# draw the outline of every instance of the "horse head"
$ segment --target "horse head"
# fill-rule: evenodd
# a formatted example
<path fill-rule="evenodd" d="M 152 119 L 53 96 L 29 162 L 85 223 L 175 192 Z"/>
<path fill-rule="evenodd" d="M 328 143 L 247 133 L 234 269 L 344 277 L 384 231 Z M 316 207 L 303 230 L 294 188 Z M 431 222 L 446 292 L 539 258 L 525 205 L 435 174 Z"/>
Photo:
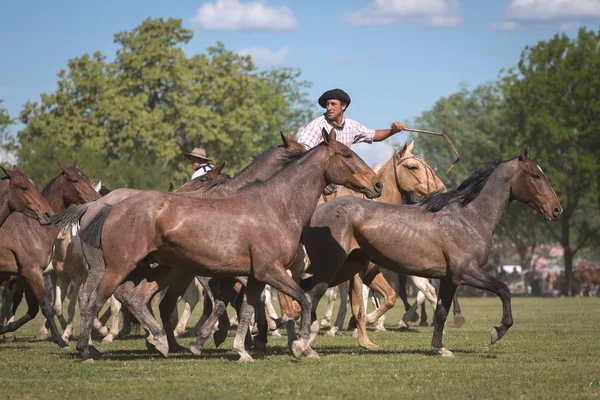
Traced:
<path fill-rule="evenodd" d="M 399 150 L 395 153 L 393 157 L 395 180 L 398 190 L 404 195 L 409 193 L 420 197 L 424 197 L 435 192 L 442 192 L 446 191 L 446 187 L 441 180 L 430 166 L 418 156 L 412 153 L 414 146 L 414 139 L 410 144 L 406 144 Z"/>
<path fill-rule="evenodd" d="M 59 166 L 63 172 L 60 176 L 63 192 L 63 197 L 66 204 L 80 204 L 94 201 L 102 196 L 93 188 L 91 180 L 80 170 L 80 164 L 77 159 L 72 167 L 65 165 L 59 161 L 57 161 Z"/>
<path fill-rule="evenodd" d="M 49 224 L 49 219 L 54 213 L 51 207 L 41 194 L 36 184 L 24 174 L 14 165 L 13 170 L 1 168 L 9 178 L 8 202 L 9 208 L 14 211 L 20 212 L 29 218 L 36 219 L 43 225 Z"/>
<path fill-rule="evenodd" d="M 564 211 L 557 196 L 546 177 L 541 167 L 531 160 L 529 156 L 530 152 L 529 146 L 524 145 L 521 154 L 518 158 L 518 167 L 516 172 L 511 179 L 511 189 L 512 197 L 522 202 L 542 214 L 546 220 L 557 220 Z"/>
<path fill-rule="evenodd" d="M 376 198 L 382 195 L 383 185 L 375 172 L 354 152 L 347 146 L 336 140 L 336 132 L 334 127 L 329 134 L 325 129 L 322 130 L 323 144 L 328 150 L 328 160 L 325 175 L 327 183 L 333 183 L 341 185 L 360 193 L 364 194 L 367 198 Z"/>

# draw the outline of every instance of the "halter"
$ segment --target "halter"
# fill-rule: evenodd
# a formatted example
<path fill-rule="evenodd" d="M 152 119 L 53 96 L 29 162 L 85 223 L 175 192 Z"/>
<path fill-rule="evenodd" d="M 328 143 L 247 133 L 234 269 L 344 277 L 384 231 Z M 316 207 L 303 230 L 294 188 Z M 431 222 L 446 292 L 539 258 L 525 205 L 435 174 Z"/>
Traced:
<path fill-rule="evenodd" d="M 422 164 L 426 171 L 427 185 L 427 195 L 431 194 L 430 193 L 429 188 L 430 177 L 429 179 L 429 174 L 430 172 L 432 177 L 436 175 L 433 170 L 430 166 L 417 156 L 413 154 L 413 155 L 404 157 L 399 159 L 397 163 L 395 161 L 393 164 L 394 174 L 396 187 L 399 193 L 403 194 L 406 192 L 401 189 L 398 175 L 397 168 L 400 164 L 406 160 L 410 159 L 414 159 Z M 435 191 L 438 191 L 437 183 L 434 178 Z M 394 162 L 397 157 L 396 152 L 394 155 Z"/>

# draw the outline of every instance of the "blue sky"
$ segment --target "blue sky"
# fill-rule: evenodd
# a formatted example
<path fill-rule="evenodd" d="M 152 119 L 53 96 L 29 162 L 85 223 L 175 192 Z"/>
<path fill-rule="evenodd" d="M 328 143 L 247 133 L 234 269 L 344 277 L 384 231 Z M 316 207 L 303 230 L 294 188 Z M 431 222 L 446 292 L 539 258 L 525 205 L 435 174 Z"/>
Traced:
<path fill-rule="evenodd" d="M 349 0 L 345 1 L 281 0 L 181 0 L 174 2 L 146 0 L 88 2 L 76 1 L 47 2 L 22 0 L 18 2 L 4 2 L 0 7 L 0 97 L 12 116 L 16 117 L 25 101 L 38 99 L 40 94 L 52 92 L 56 89 L 56 74 L 65 67 L 68 59 L 99 50 L 111 59 L 114 55 L 113 33 L 132 29 L 148 17 L 181 18 L 186 27 L 194 29 L 195 37 L 184 49 L 188 55 L 202 52 L 217 41 L 222 41 L 229 50 L 253 55 L 260 67 L 287 66 L 301 69 L 303 78 L 314 83 L 309 93 L 314 102 L 327 89 L 341 87 L 351 95 L 352 103 L 345 115 L 373 129 L 384 128 L 395 120 L 408 121 L 431 107 L 437 99 L 457 91 L 461 83 L 468 83 L 470 87 L 496 79 L 500 70 L 517 64 L 522 49 L 561 31 L 573 36 L 581 25 L 597 30 L 600 19 L 600 0 Z M 357 146 L 356 150 L 370 164 L 382 161 L 392 154 L 389 142 Z M 397 134 L 394 140 L 402 142 L 405 137 Z"/>

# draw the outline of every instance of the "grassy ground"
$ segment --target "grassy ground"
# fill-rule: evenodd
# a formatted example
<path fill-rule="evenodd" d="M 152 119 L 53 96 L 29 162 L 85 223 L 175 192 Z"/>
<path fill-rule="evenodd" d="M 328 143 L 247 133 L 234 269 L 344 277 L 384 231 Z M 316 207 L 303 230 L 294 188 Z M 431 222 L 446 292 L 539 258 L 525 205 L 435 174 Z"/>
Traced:
<path fill-rule="evenodd" d="M 503 339 L 493 346 L 489 344 L 489 329 L 501 319 L 501 302 L 496 298 L 463 298 L 461 305 L 467 321 L 461 329 L 448 327 L 443 344 L 457 355 L 450 359 L 433 356 L 429 353 L 432 328 L 413 328 L 408 332 L 370 333 L 371 339 L 382 347 L 381 351 L 371 352 L 360 349 L 350 332 L 344 331 L 335 338 L 320 336 L 316 348 L 321 359 L 306 359 L 296 363 L 286 347 L 286 338 L 270 340 L 267 354 L 254 353 L 255 363 L 239 364 L 231 348 L 233 332 L 219 350 L 210 342 L 201 357 L 174 355 L 167 359 L 148 353 L 141 335 L 97 347 L 105 352 L 105 358 L 92 365 L 80 364 L 74 348 L 65 352 L 52 343 L 32 340 L 41 319 L 22 328 L 15 343 L 0 344 L 0 386 L 3 398 L 255 398 L 274 398 L 288 395 L 305 398 L 458 398 L 538 398 L 543 399 L 600 398 L 600 299 L 513 298 L 513 308 L 515 324 Z M 387 324 L 392 330 L 401 312 L 397 308 L 387 316 Z M 192 339 L 182 338 L 181 343 L 187 345 Z"/>

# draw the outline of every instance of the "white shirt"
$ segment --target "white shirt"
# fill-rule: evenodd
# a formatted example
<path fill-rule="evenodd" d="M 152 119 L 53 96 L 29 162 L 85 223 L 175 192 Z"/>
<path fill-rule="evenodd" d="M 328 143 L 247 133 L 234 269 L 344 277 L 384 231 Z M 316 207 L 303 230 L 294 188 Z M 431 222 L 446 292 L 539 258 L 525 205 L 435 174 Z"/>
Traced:
<path fill-rule="evenodd" d="M 191 178 L 192 179 L 196 178 L 203 175 L 209 171 L 212 170 L 212 165 L 209 163 L 204 163 L 194 172 Z"/>
<path fill-rule="evenodd" d="M 372 143 L 375 134 L 375 130 L 366 128 L 365 126 L 353 120 L 345 118 L 343 124 L 343 129 L 340 130 L 336 129 L 336 140 L 350 147 L 352 144 L 364 142 L 368 143 Z M 322 132 L 323 127 L 329 133 L 333 127 L 323 114 L 307 125 L 298 137 L 298 142 L 304 145 L 307 149 L 311 149 L 323 141 Z"/>

